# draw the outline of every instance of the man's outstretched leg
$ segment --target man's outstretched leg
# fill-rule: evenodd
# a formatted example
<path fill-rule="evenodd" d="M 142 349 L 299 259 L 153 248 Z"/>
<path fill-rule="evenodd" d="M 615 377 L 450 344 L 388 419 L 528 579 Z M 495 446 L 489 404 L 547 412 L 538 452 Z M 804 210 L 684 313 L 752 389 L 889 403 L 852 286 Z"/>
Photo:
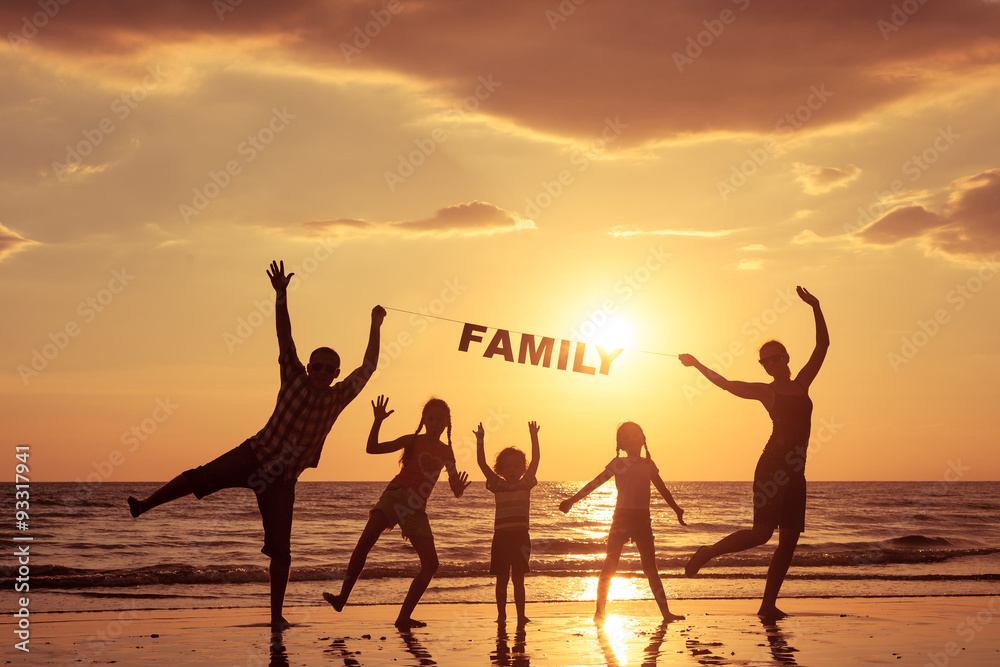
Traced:
<path fill-rule="evenodd" d="M 165 484 L 147 498 L 141 501 L 129 495 L 128 502 L 131 516 L 135 518 L 148 511 L 158 506 L 185 496 L 194 492 L 193 488 L 183 472 Z"/>

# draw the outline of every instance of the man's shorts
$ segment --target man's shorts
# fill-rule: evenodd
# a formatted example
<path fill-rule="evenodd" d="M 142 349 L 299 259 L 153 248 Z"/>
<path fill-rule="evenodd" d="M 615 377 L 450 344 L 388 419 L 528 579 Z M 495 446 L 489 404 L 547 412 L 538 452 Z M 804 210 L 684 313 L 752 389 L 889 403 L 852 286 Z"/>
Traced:
<path fill-rule="evenodd" d="M 410 540 L 414 537 L 420 537 L 433 538 L 428 518 L 426 514 L 424 501 L 405 487 L 392 480 L 388 485 L 379 499 L 373 507 L 370 514 L 379 512 L 385 516 L 389 523 L 386 531 L 398 524 L 405 539 Z"/>
<path fill-rule="evenodd" d="M 263 485 L 260 474 L 261 468 L 249 442 L 245 442 L 204 465 L 184 472 L 183 474 L 192 487 L 195 496 L 200 499 L 224 488 L 252 488 L 255 492 L 264 530 L 264 545 L 261 552 L 278 562 L 286 564 L 291 563 L 290 540 L 295 490 L 295 480 L 275 480 L 258 490 Z"/>
<path fill-rule="evenodd" d="M 524 574 L 530 571 L 529 563 L 531 546 L 529 533 L 527 529 L 517 530 L 499 530 L 494 533 L 491 549 L 490 574 L 494 576 L 505 576 L 510 572 L 517 574 Z"/>
<path fill-rule="evenodd" d="M 617 538 L 626 543 L 630 540 L 637 544 L 642 540 L 653 541 L 649 509 L 615 509 L 608 539 Z"/>

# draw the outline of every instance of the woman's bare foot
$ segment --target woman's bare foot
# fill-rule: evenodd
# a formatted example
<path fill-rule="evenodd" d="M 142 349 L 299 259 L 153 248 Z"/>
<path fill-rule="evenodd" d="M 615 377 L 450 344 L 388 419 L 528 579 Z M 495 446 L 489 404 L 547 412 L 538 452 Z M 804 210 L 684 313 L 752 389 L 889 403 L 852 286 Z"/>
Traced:
<path fill-rule="evenodd" d="M 334 595 L 328 592 L 324 592 L 323 595 L 324 600 L 328 602 L 337 612 L 341 612 L 347 602 L 344 600 L 338 595 Z"/>
<path fill-rule="evenodd" d="M 695 553 L 688 562 L 685 567 L 685 573 L 686 577 L 691 578 L 696 576 L 701 567 L 711 558 L 707 555 L 708 547 L 706 546 L 702 546 L 697 549 Z"/>
<path fill-rule="evenodd" d="M 410 618 L 397 618 L 394 624 L 399 629 L 419 628 L 426 627 L 427 623 Z"/>
<path fill-rule="evenodd" d="M 279 619 L 272 619 L 270 624 L 272 633 L 281 632 L 293 626 L 292 624 L 282 617 L 277 618 Z"/>
<path fill-rule="evenodd" d="M 661 612 L 663 619 L 663 623 L 669 623 L 675 621 L 684 620 L 686 616 L 674 614 L 668 611 L 666 612 Z"/>
<path fill-rule="evenodd" d="M 788 616 L 788 614 L 782 611 L 775 606 L 766 607 L 762 606 L 756 614 L 764 620 L 769 621 L 779 620 Z"/>
<path fill-rule="evenodd" d="M 525 616 L 519 616 L 517 622 L 517 627 L 522 627 L 526 624 L 530 622 L 530 619 Z"/>
<path fill-rule="evenodd" d="M 142 502 L 131 496 L 129 496 L 127 500 L 128 502 L 130 514 L 135 519 L 146 511 L 144 507 Z"/>

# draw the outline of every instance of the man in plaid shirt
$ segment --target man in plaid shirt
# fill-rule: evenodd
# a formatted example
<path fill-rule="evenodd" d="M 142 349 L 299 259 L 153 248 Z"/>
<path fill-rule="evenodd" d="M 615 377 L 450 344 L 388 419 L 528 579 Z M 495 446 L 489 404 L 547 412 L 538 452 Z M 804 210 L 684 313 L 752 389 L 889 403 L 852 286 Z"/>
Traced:
<path fill-rule="evenodd" d="M 340 357 L 332 348 L 322 347 L 312 351 L 307 368 L 299 361 L 292 337 L 287 301 L 287 287 L 292 274 L 285 275 L 283 263 L 272 262 L 268 274 L 276 294 L 275 312 L 279 352 L 280 384 L 275 409 L 264 428 L 240 445 L 207 464 L 180 474 L 144 500 L 128 497 L 130 512 L 134 518 L 153 508 L 192 493 L 199 499 L 223 488 L 244 487 L 255 491 L 264 529 L 264 546 L 261 551 L 270 558 L 271 629 L 279 631 L 289 626 L 281 614 L 290 568 L 290 540 L 295 482 L 305 468 L 317 466 L 326 437 L 340 413 L 361 391 L 375 370 L 379 353 L 379 332 L 386 313 L 380 305 L 372 310 L 369 340 L 362 364 L 343 380 L 331 386 L 340 371 Z"/>

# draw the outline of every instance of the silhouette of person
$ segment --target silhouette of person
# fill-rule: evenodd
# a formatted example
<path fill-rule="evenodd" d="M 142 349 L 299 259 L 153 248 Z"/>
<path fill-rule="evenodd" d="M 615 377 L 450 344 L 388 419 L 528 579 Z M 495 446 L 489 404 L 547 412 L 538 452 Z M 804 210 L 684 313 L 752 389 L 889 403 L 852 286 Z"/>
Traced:
<path fill-rule="evenodd" d="M 773 430 L 756 467 L 753 486 L 754 519 L 752 528 L 738 531 L 709 546 L 700 547 L 686 565 L 685 572 L 688 577 L 693 577 L 706 562 L 720 555 L 742 551 L 764 544 L 772 537 L 775 528 L 779 528 L 779 542 L 770 562 L 764 594 L 758 614 L 767 618 L 779 618 L 787 615 L 776 607 L 776 600 L 804 526 L 806 495 L 805 467 L 812 409 L 808 389 L 824 361 L 829 345 L 829 335 L 818 299 L 802 287 L 797 287 L 797 295 L 813 309 L 816 331 L 816 344 L 811 356 L 793 380 L 789 366 L 789 356 L 783 344 L 775 340 L 764 343 L 759 350 L 759 360 L 766 373 L 773 378 L 769 384 L 731 381 L 705 366 L 689 354 L 678 355 L 682 365 L 695 367 L 713 383 L 738 397 L 761 401 L 773 421 Z"/>
<path fill-rule="evenodd" d="M 529 563 L 531 545 L 529 531 L 530 490 L 537 484 L 536 475 L 540 457 L 537 423 L 533 421 L 528 424 L 532 447 L 532 456 L 530 464 L 526 459 L 524 452 L 516 447 L 507 447 L 496 456 L 494 469 L 490 469 L 486 461 L 484 438 L 485 432 L 481 422 L 475 432 L 477 440 L 477 462 L 486 479 L 486 488 L 495 495 L 495 530 L 491 546 L 490 574 L 496 577 L 495 593 L 498 612 L 497 623 L 506 623 L 506 605 L 508 580 L 513 582 L 515 606 L 518 626 L 529 622 L 525 612 L 525 597 L 524 576 L 530 570 Z"/>
<path fill-rule="evenodd" d="M 338 613 L 345 606 L 352 590 L 364 567 L 367 556 L 382 533 L 399 524 L 404 538 L 410 541 L 418 554 L 421 566 L 409 589 L 395 623 L 398 628 L 425 627 L 425 623 L 412 619 L 411 615 L 439 565 L 433 537 L 426 512 L 426 503 L 443 469 L 447 469 L 451 489 L 455 497 L 461 497 L 469 484 L 468 475 L 457 470 L 451 442 L 451 412 L 444 400 L 433 398 L 425 404 L 416 432 L 385 442 L 378 442 L 380 425 L 394 410 L 387 410 L 388 399 L 379 395 L 377 402 L 372 402 L 374 418 L 366 449 L 369 454 L 389 453 L 403 450 L 400 458 L 401 470 L 389 484 L 370 512 L 368 521 L 351 556 L 340 594 L 323 593 L 323 597 Z M 439 440 L 446 429 L 448 444 Z"/>
<path fill-rule="evenodd" d="M 317 466 L 326 437 L 343 409 L 360 393 L 376 368 L 379 352 L 380 328 L 386 314 L 381 306 L 373 307 L 368 343 L 362 364 L 343 380 L 331 386 L 340 371 L 340 357 L 332 348 L 324 347 L 313 350 L 307 368 L 299 360 L 292 337 L 287 301 L 287 287 L 293 273 L 285 275 L 283 263 L 272 262 L 267 274 L 276 293 L 275 312 L 279 353 L 280 383 L 275 409 L 263 429 L 240 445 L 207 464 L 181 473 L 145 499 L 127 498 L 131 515 L 136 517 L 160 505 L 193 494 L 199 499 L 224 488 L 251 488 L 255 493 L 264 529 L 263 553 L 269 557 L 271 629 L 278 632 L 289 626 L 281 614 L 291 563 L 290 540 L 296 480 L 305 468 Z"/>
<path fill-rule="evenodd" d="M 604 623 L 607 595 L 618 564 L 623 547 L 630 540 L 634 541 L 640 555 L 641 564 L 664 622 L 685 618 L 670 612 L 655 560 L 655 550 L 650 518 L 650 484 L 654 486 L 675 513 L 680 524 L 684 526 L 683 511 L 676 503 L 661 478 L 658 469 L 651 459 L 645 436 L 640 426 L 633 422 L 624 422 L 618 428 L 616 434 L 616 456 L 597 477 L 570 498 L 563 501 L 558 508 L 564 513 L 602 484 L 614 477 L 617 491 L 616 505 L 608 538 L 606 558 L 598 581 L 594 622 L 600 626 Z M 617 456 L 620 451 L 626 451 L 627 457 Z M 644 447 L 646 452 L 645 459 L 640 454 Z"/>

